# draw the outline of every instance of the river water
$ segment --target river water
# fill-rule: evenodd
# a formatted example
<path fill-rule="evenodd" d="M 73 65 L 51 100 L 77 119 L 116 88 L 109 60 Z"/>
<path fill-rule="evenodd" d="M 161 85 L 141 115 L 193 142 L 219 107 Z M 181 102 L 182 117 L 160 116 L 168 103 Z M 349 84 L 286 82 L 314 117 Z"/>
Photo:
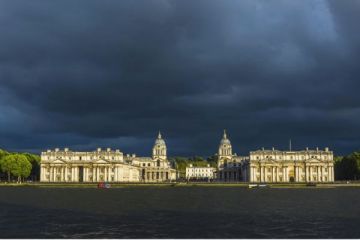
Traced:
<path fill-rule="evenodd" d="M 344 188 L 322 189 L 314 188 L 292 189 L 249 189 L 237 187 L 152 187 L 131 187 L 107 189 L 85 188 L 49 188 L 27 187 L 0 187 L 0 238 L 360 238 L 360 188 Z"/>

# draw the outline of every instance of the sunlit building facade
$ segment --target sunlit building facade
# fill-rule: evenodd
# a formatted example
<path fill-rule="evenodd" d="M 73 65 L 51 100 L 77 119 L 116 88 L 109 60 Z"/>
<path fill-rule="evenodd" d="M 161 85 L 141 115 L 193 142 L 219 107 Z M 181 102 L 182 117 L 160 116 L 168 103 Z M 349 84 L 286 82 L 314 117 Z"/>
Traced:
<path fill-rule="evenodd" d="M 327 182 L 334 182 L 334 171 L 333 152 L 326 148 L 323 151 L 318 149 L 312 150 L 307 149 L 302 151 L 281 151 L 273 149 L 271 150 L 263 150 L 265 149 L 250 152 L 250 159 L 248 165 L 248 177 L 250 182 Z"/>
<path fill-rule="evenodd" d="M 315 182 L 334 182 L 334 165 L 333 152 L 329 148 L 312 150 L 292 151 L 266 150 L 264 149 L 250 152 L 249 157 L 241 157 L 232 153 L 232 145 L 224 130 L 223 138 L 221 139 L 217 155 L 218 163 L 217 176 L 217 180 L 226 182 L 241 181 L 255 183 L 267 183 L 298 182 L 306 183 Z"/>
<path fill-rule="evenodd" d="M 104 150 L 99 147 L 96 151 L 88 152 L 82 152 L 72 151 L 67 148 L 61 150 L 58 148 L 41 153 L 41 161 L 40 182 L 101 182 L 105 181 L 110 182 L 161 182 L 174 181 L 176 178 L 176 170 L 172 168 L 167 159 L 167 149 L 164 141 L 159 133 L 154 145 L 152 157 L 138 157 L 134 154 L 125 156 L 119 149 L 113 150 L 109 148 Z"/>
<path fill-rule="evenodd" d="M 187 180 L 196 179 L 206 179 L 210 180 L 215 178 L 216 168 L 212 167 L 211 168 L 209 164 L 206 166 L 201 167 L 195 166 L 194 167 L 191 163 L 187 168 L 186 166 L 186 173 L 185 175 Z"/>

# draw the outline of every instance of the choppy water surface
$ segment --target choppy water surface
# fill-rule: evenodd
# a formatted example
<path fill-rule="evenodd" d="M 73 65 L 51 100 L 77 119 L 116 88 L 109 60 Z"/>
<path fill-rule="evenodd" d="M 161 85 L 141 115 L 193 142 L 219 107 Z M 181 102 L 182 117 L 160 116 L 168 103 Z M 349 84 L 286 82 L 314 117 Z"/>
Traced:
<path fill-rule="evenodd" d="M 22 187 L 0 187 L 0 238 L 186 238 L 360 238 L 360 189 L 353 188 L 319 189 L 312 188 L 304 189 L 250 189 L 231 187 L 137 187 L 105 189 L 79 188 L 44 188 Z"/>

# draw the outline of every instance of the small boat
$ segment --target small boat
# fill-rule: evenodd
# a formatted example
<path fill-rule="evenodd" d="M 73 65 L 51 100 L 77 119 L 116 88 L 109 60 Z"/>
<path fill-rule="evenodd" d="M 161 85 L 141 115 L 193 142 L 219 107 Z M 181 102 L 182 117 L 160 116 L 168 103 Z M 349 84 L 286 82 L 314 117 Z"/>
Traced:
<path fill-rule="evenodd" d="M 251 188 L 266 188 L 271 187 L 269 185 L 265 184 L 249 184 L 248 187 Z"/>
<path fill-rule="evenodd" d="M 102 182 L 98 183 L 98 186 L 96 187 L 101 188 L 110 188 L 111 187 L 110 183 Z"/>

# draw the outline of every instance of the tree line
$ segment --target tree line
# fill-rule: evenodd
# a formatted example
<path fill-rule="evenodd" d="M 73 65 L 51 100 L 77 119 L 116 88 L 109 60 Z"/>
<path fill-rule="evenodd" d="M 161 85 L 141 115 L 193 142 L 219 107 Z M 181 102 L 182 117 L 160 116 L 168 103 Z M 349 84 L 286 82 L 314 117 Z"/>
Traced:
<path fill-rule="evenodd" d="M 24 153 L 10 152 L 0 149 L 0 180 L 5 181 L 11 182 L 11 181 L 15 180 L 20 183 L 26 180 L 38 181 L 40 174 L 40 157 L 41 156 L 29 153 Z"/>
<path fill-rule="evenodd" d="M 338 156 L 334 158 L 334 162 L 335 180 L 360 180 L 360 152 L 354 152 L 346 156 Z"/>

